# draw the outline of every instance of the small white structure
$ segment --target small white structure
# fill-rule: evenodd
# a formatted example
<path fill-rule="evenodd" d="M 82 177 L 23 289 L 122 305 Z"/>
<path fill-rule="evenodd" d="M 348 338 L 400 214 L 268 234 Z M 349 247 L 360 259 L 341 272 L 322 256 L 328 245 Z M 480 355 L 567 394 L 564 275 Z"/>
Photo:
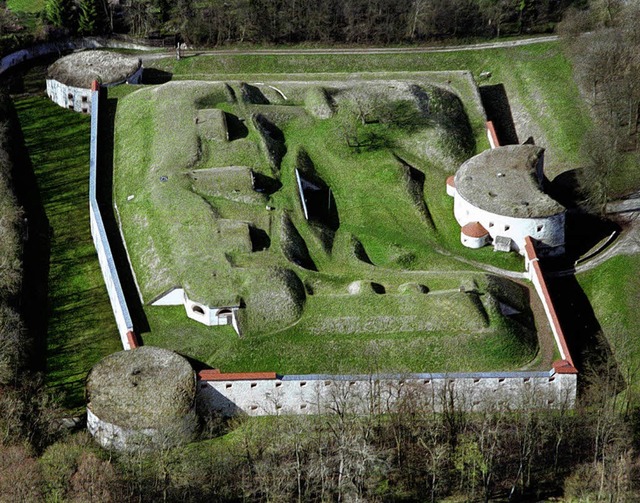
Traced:
<path fill-rule="evenodd" d="M 489 233 L 478 221 L 465 224 L 461 229 L 461 240 L 462 244 L 470 248 L 478 249 L 484 246 L 492 240 Z"/>
<path fill-rule="evenodd" d="M 89 114 L 91 110 L 92 82 L 96 79 L 101 85 L 110 87 L 124 83 L 136 84 L 140 83 L 143 70 L 141 59 L 106 51 L 81 51 L 59 59 L 49 67 L 46 82 L 46 88 L 49 98 L 62 107 L 79 112 Z"/>
<path fill-rule="evenodd" d="M 466 247 L 477 248 L 493 242 L 496 251 L 513 250 L 523 254 L 526 235 L 535 241 L 540 255 L 556 255 L 564 253 L 565 237 L 565 208 L 543 191 L 543 149 L 533 145 L 509 145 L 488 150 L 466 161 L 459 169 L 454 178 L 447 179 L 447 194 L 454 196 L 454 215 L 461 227 L 461 241 Z"/>
<path fill-rule="evenodd" d="M 240 305 L 228 306 L 219 306 L 215 307 L 199 302 L 190 299 L 184 289 L 177 287 L 167 292 L 151 302 L 151 306 L 167 306 L 184 305 L 186 313 L 189 318 L 209 326 L 213 326 L 232 325 L 239 335 L 239 327 L 237 319 L 237 313 Z"/>

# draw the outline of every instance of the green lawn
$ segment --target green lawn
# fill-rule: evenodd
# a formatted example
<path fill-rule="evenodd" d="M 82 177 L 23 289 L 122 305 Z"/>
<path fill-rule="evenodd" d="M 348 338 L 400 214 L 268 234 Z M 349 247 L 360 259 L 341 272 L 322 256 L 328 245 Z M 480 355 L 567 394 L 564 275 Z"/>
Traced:
<path fill-rule="evenodd" d="M 50 314 L 48 333 L 47 364 L 47 380 L 50 387 L 55 388 L 65 396 L 64 405 L 69 408 L 81 407 L 84 403 L 83 382 L 93 364 L 108 354 L 121 349 L 120 341 L 90 234 L 88 203 L 89 143 L 90 117 L 63 109 L 42 96 L 16 100 L 16 107 L 23 130 L 45 209 L 52 230 L 49 281 Z"/>
<path fill-rule="evenodd" d="M 45 1 L 43 0 L 7 0 L 6 4 L 8 9 L 16 13 L 37 13 L 42 11 L 44 7 Z"/>
<path fill-rule="evenodd" d="M 590 302 L 599 325 L 606 340 L 612 351 L 615 364 L 630 387 L 630 391 L 637 397 L 640 390 L 639 382 L 640 370 L 640 310 L 637 305 L 640 298 L 640 255 L 621 255 L 610 259 L 592 270 L 577 276 L 579 283 Z"/>

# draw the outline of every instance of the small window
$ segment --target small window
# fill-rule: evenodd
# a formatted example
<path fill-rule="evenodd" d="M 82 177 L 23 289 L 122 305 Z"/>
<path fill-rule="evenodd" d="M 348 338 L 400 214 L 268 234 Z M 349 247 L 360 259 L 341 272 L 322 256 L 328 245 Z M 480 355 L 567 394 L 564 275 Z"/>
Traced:
<path fill-rule="evenodd" d="M 83 103 L 87 103 L 88 99 L 88 97 L 86 96 L 82 96 L 82 101 Z"/>
<path fill-rule="evenodd" d="M 505 231 L 507 231 L 511 228 L 510 227 L 509 225 L 505 225 L 504 228 Z"/>
<path fill-rule="evenodd" d="M 307 382 L 306 384 L 306 381 L 302 381 L 301 383 L 300 381 L 300 387 L 302 387 L 306 386 Z"/>
<path fill-rule="evenodd" d="M 541 232 L 543 229 L 543 225 L 538 225 L 537 228 L 537 232 Z"/>
<path fill-rule="evenodd" d="M 493 222 L 489 222 L 489 224 L 488 224 L 490 228 L 494 226 L 494 223 Z"/>
<path fill-rule="evenodd" d="M 257 385 L 258 384 L 254 382 L 253 381 L 250 385 L 251 388 L 255 388 Z"/>
<path fill-rule="evenodd" d="M 252 410 L 257 410 L 258 407 L 255 405 L 253 405 L 249 408 Z"/>
<path fill-rule="evenodd" d="M 205 314 L 203 308 L 197 305 L 193 305 L 192 308 L 192 312 L 197 313 L 195 314 L 203 315 Z"/>
<path fill-rule="evenodd" d="M 85 107 L 82 108 L 82 113 L 86 114 L 88 113 L 88 109 Z"/>
<path fill-rule="evenodd" d="M 69 104 L 68 107 L 69 108 L 67 109 L 74 110 L 74 106 L 73 104 Z"/>
<path fill-rule="evenodd" d="M 425 379 L 423 383 L 423 384 L 427 385 L 431 383 L 430 379 Z"/>
<path fill-rule="evenodd" d="M 279 387 L 283 384 L 281 382 L 277 382 L 276 384 L 275 382 L 275 387 Z"/>
<path fill-rule="evenodd" d="M 324 384 L 325 386 L 329 386 L 331 385 L 331 381 L 327 381 L 329 380 L 325 381 L 324 380 Z"/>
<path fill-rule="evenodd" d="M 231 383 L 227 383 L 225 386 L 226 389 L 228 389 L 232 388 L 232 384 Z"/>
<path fill-rule="evenodd" d="M 307 407 L 307 405 L 305 404 L 301 404 L 300 407 L 300 409 L 306 409 Z"/>
<path fill-rule="evenodd" d="M 498 381 L 499 383 L 503 383 L 505 380 L 505 378 L 499 378 Z"/>
<path fill-rule="evenodd" d="M 68 100 L 72 100 L 74 99 L 74 95 L 71 93 L 70 93 L 68 95 L 67 94 Z"/>

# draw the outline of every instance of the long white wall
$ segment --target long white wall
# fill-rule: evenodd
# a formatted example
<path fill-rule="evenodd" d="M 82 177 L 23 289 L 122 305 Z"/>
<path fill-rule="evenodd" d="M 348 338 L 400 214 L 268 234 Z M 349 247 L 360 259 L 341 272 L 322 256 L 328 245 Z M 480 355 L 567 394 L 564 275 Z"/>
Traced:
<path fill-rule="evenodd" d="M 133 346 L 130 334 L 133 330 L 133 325 L 130 314 L 121 285 L 97 200 L 97 172 L 100 110 L 99 91 L 93 91 L 92 97 L 90 159 L 89 202 L 91 232 L 105 283 L 123 347 L 130 350 Z"/>
<path fill-rule="evenodd" d="M 564 212 L 552 216 L 536 218 L 517 218 L 499 215 L 476 207 L 467 201 L 456 191 L 454 198 L 454 215 L 461 227 L 468 223 L 477 221 L 487 230 L 493 239 L 498 236 L 504 236 L 512 239 L 515 250 L 524 255 L 525 237 L 530 236 L 538 241 L 541 246 L 540 253 L 544 255 L 544 247 L 549 247 L 548 254 L 556 254 L 564 252 L 565 234 L 565 216 Z"/>
<path fill-rule="evenodd" d="M 574 407 L 576 392 L 576 374 L 562 374 L 553 370 L 545 372 L 482 373 L 383 375 L 357 375 L 353 376 L 319 375 L 281 376 L 275 379 L 262 379 L 240 378 L 231 373 L 227 381 L 224 374 L 219 374 L 215 380 L 200 380 L 199 399 L 202 404 L 227 416 L 242 414 L 253 416 L 285 414 L 319 414 L 328 413 L 346 405 L 359 408 L 355 412 L 386 412 L 400 399 L 410 392 L 418 399 L 430 404 L 435 411 L 441 411 L 447 399 L 453 399 L 456 406 L 468 410 L 479 410 L 496 401 L 509 408 L 518 408 L 525 405 L 524 400 L 530 401 L 529 406 Z"/>

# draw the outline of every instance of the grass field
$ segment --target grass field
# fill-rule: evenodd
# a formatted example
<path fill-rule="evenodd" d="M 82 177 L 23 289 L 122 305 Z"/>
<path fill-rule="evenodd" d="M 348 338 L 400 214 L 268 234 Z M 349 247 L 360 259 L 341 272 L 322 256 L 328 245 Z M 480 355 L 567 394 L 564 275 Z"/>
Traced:
<path fill-rule="evenodd" d="M 640 370 L 640 333 L 638 329 L 640 325 L 640 311 L 637 306 L 640 298 L 640 286 L 638 279 L 640 272 L 640 255 L 622 255 L 609 259 L 595 269 L 577 276 L 579 283 L 590 302 L 599 325 L 606 340 L 610 347 L 617 368 L 629 386 L 625 391 L 637 395 L 640 391 L 638 378 Z"/>
<path fill-rule="evenodd" d="M 120 342 L 89 230 L 88 193 L 89 154 L 88 149 L 90 122 L 88 117 L 60 108 L 44 97 L 31 97 L 17 100 L 16 105 L 45 209 L 52 231 L 49 282 L 50 312 L 47 355 L 47 383 L 65 396 L 64 405 L 71 409 L 84 406 L 84 380 L 93 364 L 108 354 L 120 349 Z"/>

